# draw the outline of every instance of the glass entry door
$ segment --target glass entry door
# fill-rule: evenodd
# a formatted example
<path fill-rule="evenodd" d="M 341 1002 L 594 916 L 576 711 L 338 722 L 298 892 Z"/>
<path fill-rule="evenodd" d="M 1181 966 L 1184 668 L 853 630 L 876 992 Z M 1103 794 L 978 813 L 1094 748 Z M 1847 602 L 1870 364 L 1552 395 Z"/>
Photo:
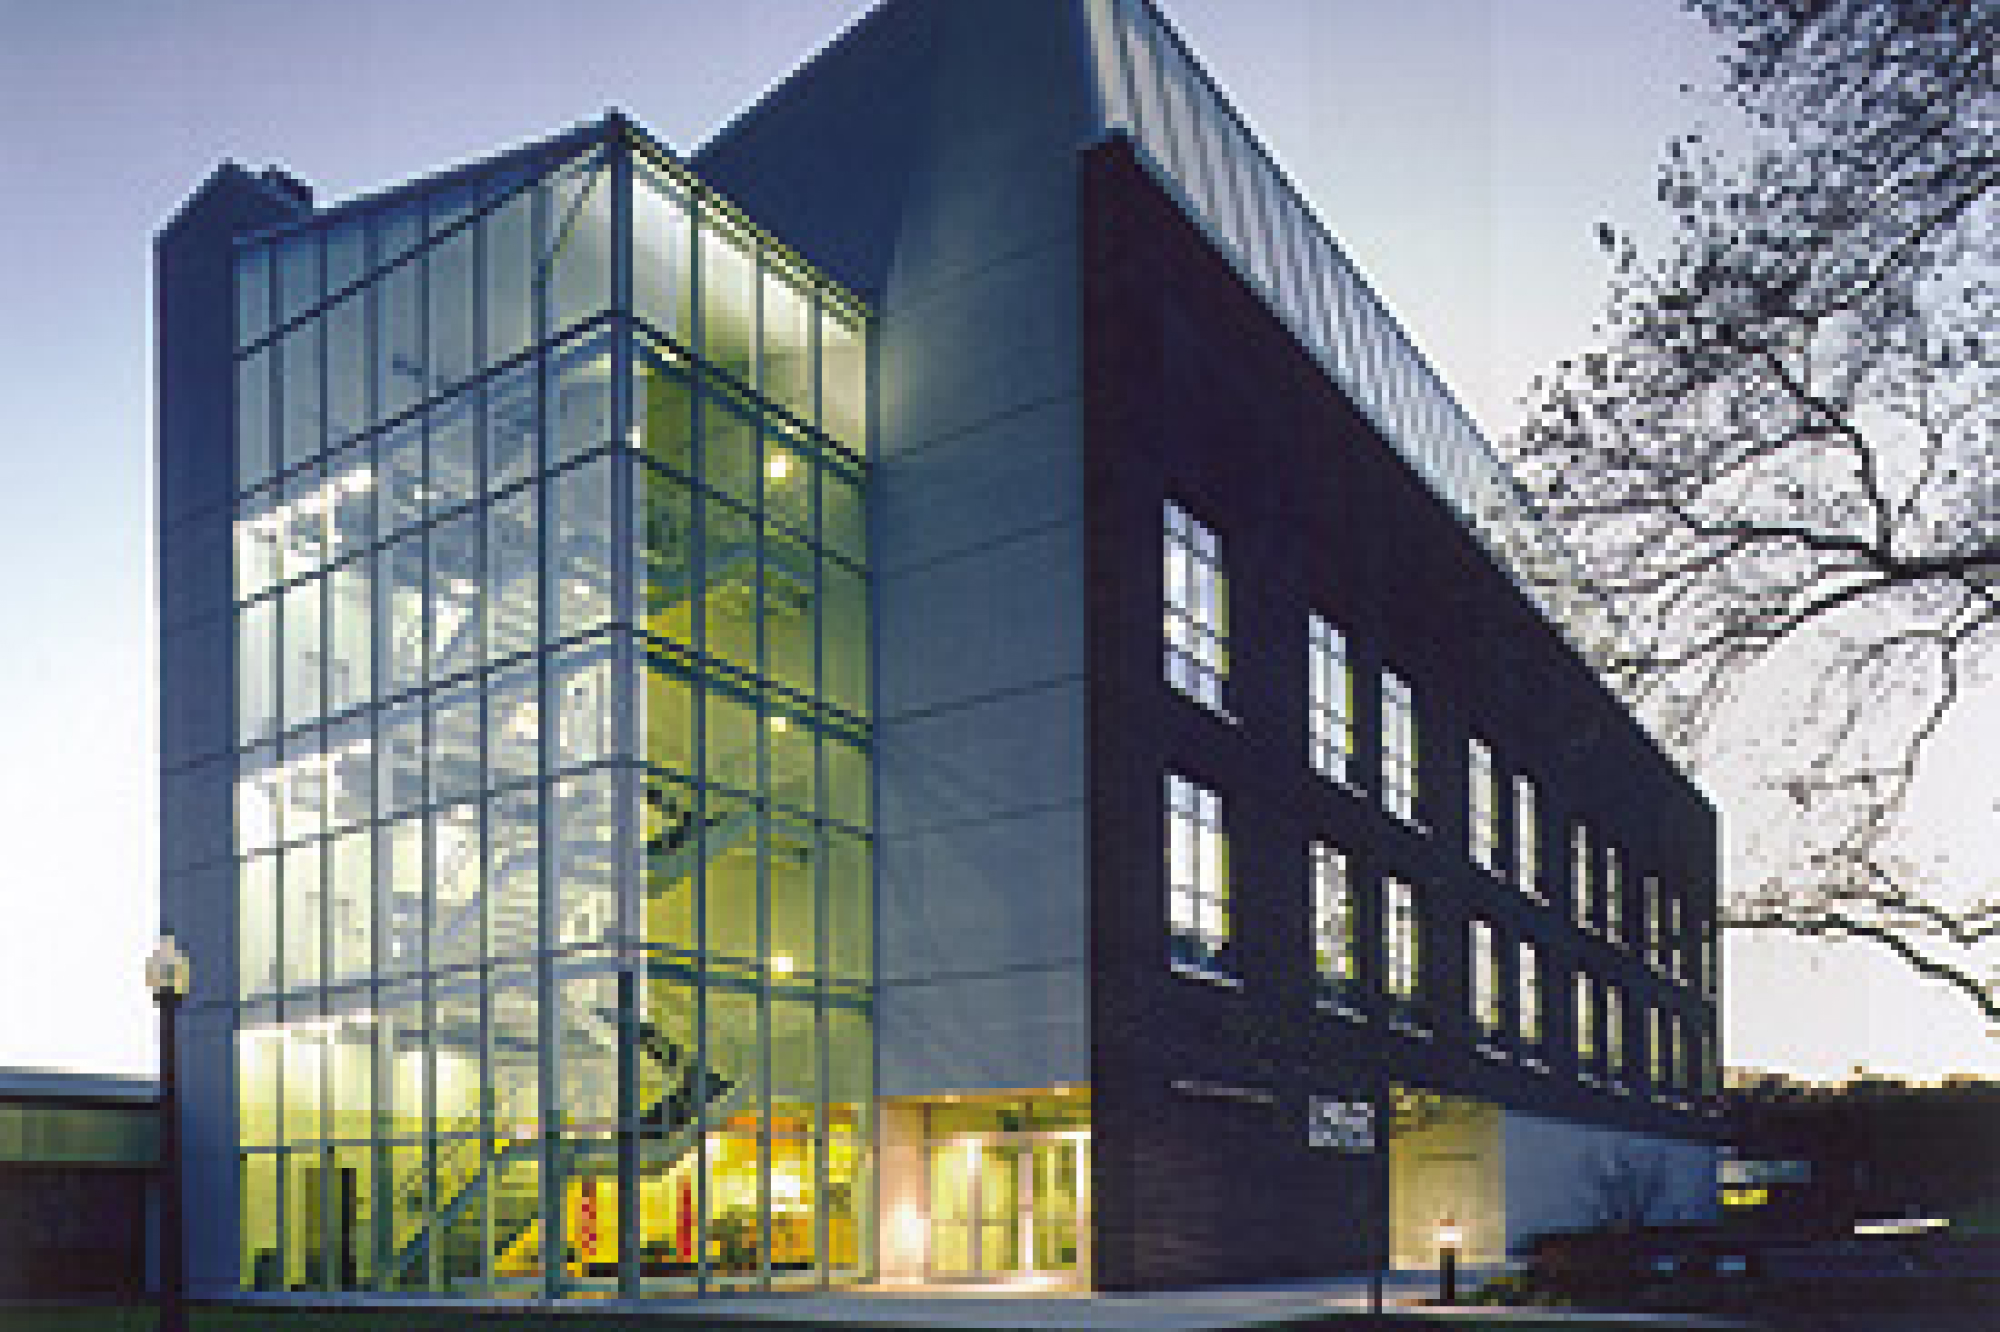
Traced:
<path fill-rule="evenodd" d="M 1077 1135 L 996 1133 L 935 1140 L 930 1145 L 931 1274 L 939 1279 L 1008 1280 L 1076 1272 L 1084 1266 L 1088 1232 L 1088 1138 Z"/>

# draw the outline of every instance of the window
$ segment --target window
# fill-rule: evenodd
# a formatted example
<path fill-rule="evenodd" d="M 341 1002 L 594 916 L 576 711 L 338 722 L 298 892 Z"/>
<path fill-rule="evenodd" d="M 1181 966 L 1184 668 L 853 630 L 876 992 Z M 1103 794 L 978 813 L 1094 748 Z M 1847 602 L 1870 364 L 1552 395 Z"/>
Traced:
<path fill-rule="evenodd" d="M 1386 981 L 1389 992 L 1396 998 L 1407 1001 L 1415 999 L 1419 988 L 1420 947 L 1418 914 L 1414 890 L 1408 883 L 1390 878 L 1385 885 L 1386 955 Z"/>
<path fill-rule="evenodd" d="M 1473 1019 L 1482 1032 L 1489 1034 L 1498 1033 L 1502 1027 L 1500 958 L 1495 946 L 1493 926 L 1484 920 L 1473 920 L 1470 924 L 1471 1005 Z"/>
<path fill-rule="evenodd" d="M 1415 706 L 1412 692 L 1408 684 L 1395 674 L 1385 672 L 1381 681 L 1383 793 L 1384 807 L 1407 821 L 1415 822 L 1418 791 L 1418 757 Z"/>
<path fill-rule="evenodd" d="M 1579 1064 L 1595 1064 L 1599 1053 L 1595 1004 L 1595 990 L 1589 975 L 1580 971 L 1575 976 L 1574 996 L 1576 1052 Z"/>
<path fill-rule="evenodd" d="M 1499 872 L 1498 847 L 1498 789 L 1492 753 L 1486 744 L 1476 738 L 1468 740 L 1468 831 L 1469 853 L 1476 864 L 1491 872 Z"/>
<path fill-rule="evenodd" d="M 1165 507 L 1165 669 L 1167 681 L 1180 692 L 1218 712 L 1223 708 L 1222 689 L 1227 677 L 1227 590 L 1214 534 L 1169 500 Z"/>
<path fill-rule="evenodd" d="M 1606 847 L 1602 888 L 1604 896 L 1602 918 L 1606 938 L 1616 941 L 1625 941 L 1625 919 L 1621 861 L 1620 855 L 1616 847 Z"/>
<path fill-rule="evenodd" d="M 1309 739 L 1312 767 L 1323 776 L 1342 782 L 1350 780 L 1350 764 L 1354 751 L 1352 677 L 1344 635 L 1315 614 L 1309 618 Z"/>
<path fill-rule="evenodd" d="M 1522 940 L 1518 949 L 1518 1015 L 1520 1036 L 1523 1042 L 1531 1046 L 1539 1045 L 1542 1039 L 1541 979 L 1538 954 L 1533 942 Z"/>
<path fill-rule="evenodd" d="M 1167 777 L 1169 915 L 1171 935 L 1171 958 L 1175 963 L 1202 970 L 1215 970 L 1229 939 L 1227 846 L 1223 831 L 1220 799 L 1216 794 L 1171 772 Z"/>
<path fill-rule="evenodd" d="M 1623 1002 L 1622 992 L 1615 985 L 1607 983 L 1603 991 L 1604 1018 L 1606 1029 L 1606 1051 L 1609 1069 L 1614 1076 L 1621 1074 L 1626 1068 L 1626 1056 Z"/>
<path fill-rule="evenodd" d="M 1679 895 L 1670 889 L 1662 889 L 1660 895 L 1659 947 L 1662 967 L 1675 979 L 1680 979 L 1683 972 L 1682 924 Z"/>
<path fill-rule="evenodd" d="M 1586 929 L 1593 927 L 1592 902 L 1591 861 L 1588 830 L 1582 823 L 1573 826 L 1571 846 L 1571 885 L 1573 908 L 1578 925 Z"/>
<path fill-rule="evenodd" d="M 1355 952 L 1354 899 L 1347 855 L 1327 845 L 1315 842 L 1310 848 L 1313 901 L 1313 934 L 1316 971 L 1325 987 L 1337 992 L 1351 989 L 1358 979 Z"/>
<path fill-rule="evenodd" d="M 1540 844 L 1536 789 L 1531 779 L 1524 775 L 1517 775 L 1514 780 L 1514 813 L 1517 886 L 1525 893 L 1537 897 L 1541 896 Z"/>
<path fill-rule="evenodd" d="M 1664 1088 L 1670 1082 L 1669 1058 L 1671 1047 L 1669 1039 L 1667 1016 L 1665 1010 L 1655 1007 L 1648 1007 L 1648 1051 L 1649 1079 L 1655 1088 Z"/>

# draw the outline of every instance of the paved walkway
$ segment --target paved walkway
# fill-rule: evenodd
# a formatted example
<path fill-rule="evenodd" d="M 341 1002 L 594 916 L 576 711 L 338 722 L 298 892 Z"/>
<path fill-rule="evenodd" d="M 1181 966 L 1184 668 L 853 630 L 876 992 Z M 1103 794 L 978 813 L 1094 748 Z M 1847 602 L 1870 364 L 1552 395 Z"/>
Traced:
<path fill-rule="evenodd" d="M 648 1305 L 649 1312 L 713 1324 L 717 1314 L 746 1321 L 950 1329 L 1145 1329 L 1149 1332 L 1200 1332 L 1220 1328 L 1273 1327 L 1368 1309 L 1368 1284 L 1364 1278 L 1142 1294 L 1103 1294 L 1043 1287 L 1000 1291 L 990 1287 L 876 1286 L 841 1294 L 731 1297 L 725 1301 Z M 1580 1314 L 1546 1309 L 1457 1308 L 1424 1310 L 1442 1320 L 1475 1319 L 1488 1323 L 1518 1321 L 1540 1324 L 1575 1321 L 1601 1327 L 1629 1322 L 1642 1328 L 1729 1329 L 1743 1326 L 1718 1320 L 1637 1315 Z M 1385 1310 L 1408 1309 L 1437 1294 L 1435 1272 L 1392 1273 L 1384 1283 Z M 1461 1289 L 1475 1288 L 1482 1274 L 1464 1273 Z"/>

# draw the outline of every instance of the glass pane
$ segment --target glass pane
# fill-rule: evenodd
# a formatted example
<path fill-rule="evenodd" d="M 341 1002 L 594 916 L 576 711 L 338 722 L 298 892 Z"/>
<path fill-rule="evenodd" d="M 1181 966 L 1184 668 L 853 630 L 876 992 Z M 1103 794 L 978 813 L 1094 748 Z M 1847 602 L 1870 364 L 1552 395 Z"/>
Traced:
<path fill-rule="evenodd" d="M 600 335 L 559 351 L 548 372 L 548 465 L 553 468 L 565 460 L 612 441 L 612 360 L 609 339 Z"/>
<path fill-rule="evenodd" d="M 240 744 L 248 745 L 270 736 L 276 729 L 276 706 L 277 682 L 276 601 L 266 600 L 249 605 L 241 612 L 238 622 L 238 738 Z"/>
<path fill-rule="evenodd" d="M 763 550 L 761 619 L 764 639 L 765 671 L 772 680 L 809 697 L 815 686 L 816 621 L 815 560 L 811 548 L 795 538 L 767 529 Z"/>
<path fill-rule="evenodd" d="M 531 486 L 494 504 L 487 513 L 488 609 L 488 660 L 497 660 L 534 648 L 538 637 L 538 528 L 536 518 L 537 493 Z"/>
<path fill-rule="evenodd" d="M 321 652 L 320 581 L 315 580 L 293 586 L 284 593 L 282 600 L 283 668 L 283 710 L 287 729 L 317 717 L 321 709 L 320 680 Z"/>
<path fill-rule="evenodd" d="M 643 350 L 634 358 L 632 386 L 634 442 L 652 462 L 686 476 L 694 474 L 693 394 L 685 374 L 669 366 L 649 350 Z"/>
<path fill-rule="evenodd" d="M 283 1288 L 280 1242 L 279 1187 L 279 1156 L 273 1153 L 245 1153 L 243 1158 L 241 1212 L 242 1269 L 241 1280 L 247 1290 L 276 1291 Z"/>
<path fill-rule="evenodd" d="M 706 595 L 702 606 L 704 651 L 749 674 L 758 670 L 758 545 L 756 524 L 748 513 L 713 498 L 704 504 L 704 563 L 702 579 Z"/>
<path fill-rule="evenodd" d="M 278 300 L 277 323 L 281 325 L 297 317 L 317 301 L 320 295 L 320 234 L 316 231 L 304 231 L 279 240 L 275 247 Z"/>
<path fill-rule="evenodd" d="M 506 361 L 526 349 L 533 340 L 534 312 L 532 277 L 534 273 L 532 228 L 535 191 L 523 189 L 484 218 L 484 258 L 486 361 L 490 364 Z"/>
<path fill-rule="evenodd" d="M 549 327 L 552 332 L 564 329 L 609 307 L 611 275 L 611 186 L 609 169 L 588 164 L 565 168 L 551 181 L 548 190 L 549 209 L 544 269 L 549 279 Z"/>
<path fill-rule="evenodd" d="M 274 357 L 267 347 L 246 358 L 237 365 L 237 485 L 239 490 L 246 490 L 260 484 L 274 474 L 270 384 Z"/>
<path fill-rule="evenodd" d="M 555 850 L 557 942 L 560 947 L 609 942 L 617 929 L 614 783 L 612 773 L 600 772 L 559 782 L 552 790 L 555 803 L 552 815 L 558 841 Z"/>
<path fill-rule="evenodd" d="M 539 859 L 538 796 L 532 787 L 492 796 L 487 807 L 488 952 L 493 957 L 510 958 L 531 956 L 538 950 L 539 907 Z M 532 1059 L 532 1049 L 522 1053 L 521 1058 Z"/>
<path fill-rule="evenodd" d="M 483 586 L 480 544 L 481 514 L 464 512 L 433 527 L 430 538 L 430 613 L 429 640 L 432 680 L 440 680 L 480 666 L 483 654 Z"/>
<path fill-rule="evenodd" d="M 474 285 L 473 229 L 461 229 L 431 248 L 428 263 L 428 301 L 429 369 L 432 393 L 446 392 L 469 377 L 475 369 L 473 311 Z"/>
<path fill-rule="evenodd" d="M 852 980 L 868 980 L 871 970 L 873 896 L 869 844 L 864 840 L 841 832 L 827 833 L 827 865 L 826 912 L 828 925 L 829 973 L 835 977 Z"/>
<path fill-rule="evenodd" d="M 685 201 L 669 182 L 641 166 L 634 174 L 633 205 L 633 294 L 635 311 L 641 319 L 683 343 L 690 342 L 692 225 Z"/>
<path fill-rule="evenodd" d="M 612 684 L 612 653 L 609 645 L 600 640 L 584 648 L 564 654 L 551 668 L 551 690 L 557 717 L 557 763 L 563 767 L 582 766 L 617 754 Z"/>
<path fill-rule="evenodd" d="M 239 954 L 239 989 L 243 996 L 274 992 L 278 987 L 277 963 L 278 951 L 278 887 L 275 857 L 262 856 L 242 863 L 238 872 L 239 914 L 238 932 Z M 246 1136 L 244 1142 L 255 1141 Z"/>
<path fill-rule="evenodd" d="M 769 902 L 769 942 L 766 963 L 774 985 L 792 978 L 814 976 L 819 972 L 818 845 L 810 824 L 774 818 L 768 826 L 767 863 Z M 817 1086 L 817 1067 L 808 1070 L 802 1067 L 794 1071 L 794 1091 L 803 1095 Z M 803 1031 L 793 1033 L 798 1040 L 806 1040 L 812 1033 Z M 774 1070 L 778 1059 L 774 1027 Z"/>
<path fill-rule="evenodd" d="M 858 324 L 832 308 L 823 304 L 820 325 L 821 353 L 821 425 L 825 432 L 857 454 L 863 453 L 866 442 L 866 402 L 867 362 L 865 338 Z"/>
<path fill-rule="evenodd" d="M 375 919 L 378 949 L 378 968 L 384 976 L 409 975 L 421 967 L 424 860 L 422 819 L 408 819 L 384 828 L 377 849 L 377 893 Z"/>
<path fill-rule="evenodd" d="M 748 384 L 754 383 L 756 335 L 756 268 L 752 244 L 711 215 L 702 221 L 700 246 L 703 334 L 703 354 L 711 362 Z"/>
<path fill-rule="evenodd" d="M 534 779 L 539 769 L 539 718 L 537 673 L 531 664 L 507 670 L 495 677 L 488 690 L 489 727 L 488 746 L 489 786 Z"/>
<path fill-rule="evenodd" d="M 529 475 L 536 467 L 538 372 L 531 361 L 506 371 L 488 385 L 485 424 L 485 458 L 488 490 L 502 490 Z"/>
<path fill-rule="evenodd" d="M 822 646 L 823 694 L 828 702 L 860 717 L 869 715 L 868 610 L 866 585 L 861 575 L 832 560 L 820 561 L 823 607 L 821 625 Z"/>
<path fill-rule="evenodd" d="M 262 337 L 269 330 L 271 293 L 270 278 L 270 250 L 266 245 L 241 249 L 236 257 L 237 325 L 237 345 L 246 345 Z"/>
<path fill-rule="evenodd" d="M 699 947 L 695 921 L 696 883 L 701 848 L 697 838 L 698 823 L 694 792 L 680 784 L 658 779 L 648 779 L 641 823 L 645 860 L 643 939 L 646 944 L 691 953 Z"/>
<path fill-rule="evenodd" d="M 380 681 L 384 695 L 394 695 L 420 685 L 423 679 L 424 647 L 423 592 L 423 534 L 414 533 L 386 549 L 377 560 L 377 585 L 380 667 Z"/>
<path fill-rule="evenodd" d="M 809 294 L 802 290 L 791 276 L 781 270 L 767 267 L 762 277 L 762 387 L 765 395 L 803 418 L 812 418 L 812 304 Z"/>
<path fill-rule="evenodd" d="M 430 843 L 433 878 L 432 928 L 428 966 L 434 970 L 478 962 L 483 950 L 484 899 L 479 806 L 463 805 L 432 815 Z"/>
<path fill-rule="evenodd" d="M 646 467 L 640 469 L 637 490 L 638 511 L 633 524 L 641 544 L 640 567 L 643 580 L 643 626 L 653 636 L 691 647 L 695 644 L 695 574 L 696 542 L 693 517 L 694 498 L 687 482 Z"/>
<path fill-rule="evenodd" d="M 316 455 L 323 447 L 323 419 L 321 345 L 321 326 L 316 319 L 293 330 L 279 344 L 282 409 L 282 468 L 291 468 Z"/>
<path fill-rule="evenodd" d="M 426 488 L 427 512 L 433 517 L 479 496 L 479 474 L 478 394 L 475 389 L 433 407 L 428 415 L 428 475 Z"/>
<path fill-rule="evenodd" d="M 549 481 L 551 525 L 550 591 L 555 613 L 554 634 L 565 638 L 605 623 L 612 615 L 611 457 L 599 456 Z"/>
<path fill-rule="evenodd" d="M 401 414 L 419 400 L 425 388 L 424 351 L 421 335 L 421 259 L 403 264 L 380 279 L 375 287 L 376 345 L 376 390 L 380 417 L 387 419 Z"/>
<path fill-rule="evenodd" d="M 338 838 L 329 843 L 328 892 L 328 921 L 331 979 L 335 984 L 366 980 L 372 969 L 373 834 L 365 829 Z"/>

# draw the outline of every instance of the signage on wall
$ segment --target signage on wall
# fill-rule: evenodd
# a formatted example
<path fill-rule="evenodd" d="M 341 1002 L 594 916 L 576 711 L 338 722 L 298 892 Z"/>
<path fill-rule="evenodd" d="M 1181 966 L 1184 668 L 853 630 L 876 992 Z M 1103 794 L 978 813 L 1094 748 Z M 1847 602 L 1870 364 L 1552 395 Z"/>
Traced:
<path fill-rule="evenodd" d="M 1376 1148 L 1376 1116 L 1374 1103 L 1368 1100 L 1345 1100 L 1333 1097 L 1313 1096 L 1308 1098 L 1308 1143 L 1310 1147 L 1353 1153 L 1372 1153 Z"/>

